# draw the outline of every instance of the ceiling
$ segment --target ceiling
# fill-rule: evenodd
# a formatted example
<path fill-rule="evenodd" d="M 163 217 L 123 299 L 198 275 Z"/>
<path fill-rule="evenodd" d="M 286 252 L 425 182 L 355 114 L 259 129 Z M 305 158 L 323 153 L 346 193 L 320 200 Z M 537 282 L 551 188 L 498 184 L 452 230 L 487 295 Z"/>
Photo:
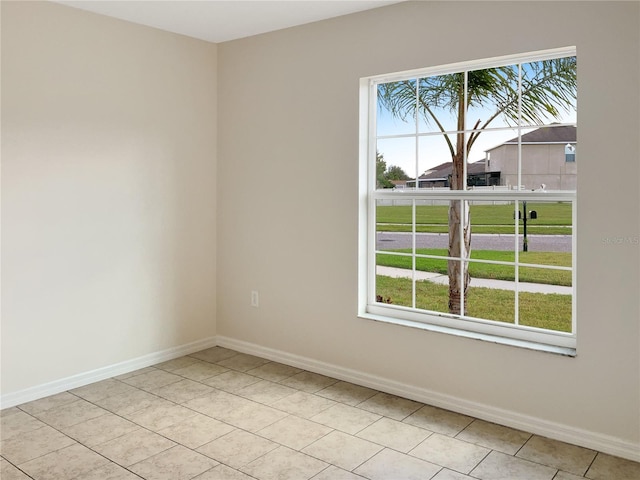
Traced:
<path fill-rule="evenodd" d="M 396 3 L 404 0 L 278 0 L 169 0 L 61 0 L 55 2 L 65 5 L 196 38 L 211 42 L 218 43 L 326 19 Z"/>

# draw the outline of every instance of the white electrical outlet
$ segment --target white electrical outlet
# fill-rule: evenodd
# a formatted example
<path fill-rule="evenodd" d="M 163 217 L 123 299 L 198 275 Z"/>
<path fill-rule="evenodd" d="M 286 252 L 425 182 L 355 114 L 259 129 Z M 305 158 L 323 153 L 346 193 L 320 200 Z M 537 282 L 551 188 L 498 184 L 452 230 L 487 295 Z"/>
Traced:
<path fill-rule="evenodd" d="M 251 306 L 254 307 L 259 307 L 259 295 L 258 291 L 252 291 L 251 294 Z"/>

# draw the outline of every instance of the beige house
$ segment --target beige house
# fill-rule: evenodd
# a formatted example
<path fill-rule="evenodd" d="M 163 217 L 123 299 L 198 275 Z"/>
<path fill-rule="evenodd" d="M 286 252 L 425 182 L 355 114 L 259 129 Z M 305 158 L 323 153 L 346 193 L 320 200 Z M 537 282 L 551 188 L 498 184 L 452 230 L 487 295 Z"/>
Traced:
<path fill-rule="evenodd" d="M 520 185 L 526 189 L 569 190 L 575 190 L 577 174 L 576 155 L 576 127 L 570 126 L 551 126 L 537 129 L 522 136 L 522 169 Z M 518 145 L 517 137 L 486 151 L 485 172 L 500 172 L 500 184 L 514 187 L 518 186 L 517 171 Z"/>

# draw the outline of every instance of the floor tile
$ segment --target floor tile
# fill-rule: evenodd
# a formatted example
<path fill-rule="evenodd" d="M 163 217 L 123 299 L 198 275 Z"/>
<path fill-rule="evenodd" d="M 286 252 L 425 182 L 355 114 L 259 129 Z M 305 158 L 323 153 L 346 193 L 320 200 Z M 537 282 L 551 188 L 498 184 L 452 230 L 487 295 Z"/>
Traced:
<path fill-rule="evenodd" d="M 157 369 L 122 380 L 127 384 L 144 390 L 150 390 L 159 388 L 169 384 L 177 382 L 183 379 L 182 377 L 166 371 Z"/>
<path fill-rule="evenodd" d="M 597 480 L 613 479 L 618 480 L 636 480 L 640 478 L 640 463 L 601 453 L 598 453 L 593 463 L 585 476 L 590 479 Z"/>
<path fill-rule="evenodd" d="M 73 479 L 77 477 L 109 463 L 105 458 L 92 451 L 86 447 L 79 444 L 72 445 L 29 461 L 18 466 L 30 476 L 39 480 L 50 480 Z"/>
<path fill-rule="evenodd" d="M 189 480 L 198 475 L 218 465 L 217 461 L 179 445 L 178 445 L 131 466 L 130 469 L 147 480 Z"/>
<path fill-rule="evenodd" d="M 277 443 L 271 441 L 250 433 L 240 430 L 236 430 L 228 434 L 208 443 L 197 449 L 197 451 L 205 455 L 231 467 L 237 469 L 268 453 L 278 447 Z"/>
<path fill-rule="evenodd" d="M 234 393 L 249 385 L 251 385 L 263 380 L 257 377 L 233 370 L 231 370 L 207 379 L 202 382 L 213 387 L 227 392 Z"/>
<path fill-rule="evenodd" d="M 82 474 L 72 480 L 140 480 L 139 476 L 120 466 L 110 461 L 108 464 Z"/>
<path fill-rule="evenodd" d="M 567 472 L 577 475 L 584 475 L 596 456 L 595 451 L 539 436 L 533 435 L 529 440 L 517 454 L 516 456 L 522 458 Z"/>
<path fill-rule="evenodd" d="M 11 407 L 0 410 L 0 418 L 9 416 L 20 413 L 24 413 L 19 407 L 15 406 Z M 22 404 L 25 405 L 27 404 Z"/>
<path fill-rule="evenodd" d="M 269 360 L 258 357 L 251 355 L 241 353 L 216 363 L 225 367 L 231 369 L 244 372 L 258 367 L 264 364 L 269 363 Z"/>
<path fill-rule="evenodd" d="M 578 476 L 570 473 L 559 471 L 558 472 L 553 478 L 553 480 L 585 480 L 585 477 L 581 476 Z"/>
<path fill-rule="evenodd" d="M 300 450 L 331 432 L 331 428 L 294 416 L 288 416 L 257 432 L 257 434 L 280 444 L 296 450 Z"/>
<path fill-rule="evenodd" d="M 388 449 L 385 449 L 354 470 L 354 472 L 372 480 L 430 480 L 442 467 L 408 455 Z"/>
<path fill-rule="evenodd" d="M 173 373 L 192 380 L 199 382 L 228 371 L 227 368 L 214 364 L 198 360 L 194 363 L 171 372 Z"/>
<path fill-rule="evenodd" d="M 451 470 L 444 468 L 434 476 L 432 480 L 474 480 L 473 477 L 468 476 Z"/>
<path fill-rule="evenodd" d="M 130 372 L 114 377 L 114 379 L 119 380 L 124 380 L 135 376 L 154 371 L 156 370 L 155 368 L 150 366 L 151 367 L 146 367 Z"/>
<path fill-rule="evenodd" d="M 137 425 L 121 417 L 108 412 L 107 414 L 88 420 L 72 426 L 63 428 L 63 432 L 70 437 L 83 444 L 90 447 L 101 444 L 136 430 L 139 428 Z"/>
<path fill-rule="evenodd" d="M 301 369 L 275 362 L 270 362 L 248 371 L 247 373 L 263 379 L 275 382 L 281 381 L 303 371 Z"/>
<path fill-rule="evenodd" d="M 55 428 L 60 429 L 74 425 L 109 413 L 108 411 L 84 400 L 80 399 L 77 401 L 47 410 L 37 415 L 40 420 Z"/>
<path fill-rule="evenodd" d="M 287 413 L 270 407 L 247 400 L 247 403 L 226 414 L 218 414 L 216 418 L 237 427 L 254 433 L 266 427 L 287 416 Z"/>
<path fill-rule="evenodd" d="M 241 468 L 242 471 L 261 480 L 304 480 L 309 479 L 326 468 L 327 464 L 317 459 L 281 446 Z"/>
<path fill-rule="evenodd" d="M 339 403 L 327 409 L 312 417 L 311 420 L 350 434 L 355 434 L 371 425 L 382 417 L 379 415 L 346 405 Z"/>
<path fill-rule="evenodd" d="M 270 405 L 273 403 L 297 392 L 295 389 L 266 380 L 261 380 L 261 381 L 245 387 L 235 392 L 238 395 L 262 404 Z"/>
<path fill-rule="evenodd" d="M 432 434 L 432 432 L 388 418 L 383 417 L 357 434 L 358 437 L 371 441 L 404 453 L 407 453 Z"/>
<path fill-rule="evenodd" d="M 339 381 L 315 393 L 316 394 L 332 400 L 354 406 L 368 399 L 378 393 L 377 391 L 369 388 L 342 381 Z"/>
<path fill-rule="evenodd" d="M 126 416 L 126 418 L 135 423 L 156 432 L 189 418 L 197 414 L 193 410 L 168 402 L 165 404 L 159 405 L 155 405 Z"/>
<path fill-rule="evenodd" d="M 70 393 L 71 393 L 88 401 L 94 403 L 97 401 L 107 397 L 124 393 L 129 393 L 133 391 L 134 387 L 115 379 L 108 379 L 71 390 Z"/>
<path fill-rule="evenodd" d="M 171 372 L 173 372 L 176 370 L 184 368 L 195 363 L 199 363 L 198 359 L 194 358 L 190 356 L 184 356 L 154 365 L 155 368 Z"/>
<path fill-rule="evenodd" d="M 17 465 L 66 447 L 77 442 L 49 426 L 42 426 L 44 427 L 20 434 L 0 442 L 0 454 L 14 464 Z"/>
<path fill-rule="evenodd" d="M 501 452 L 492 451 L 471 473 L 472 476 L 481 480 L 551 480 L 558 471 L 553 468 L 501 453 Z"/>
<path fill-rule="evenodd" d="M 94 447 L 94 450 L 117 463 L 120 465 L 127 467 L 175 446 L 174 442 L 155 433 L 142 429 L 140 429 Z"/>
<path fill-rule="evenodd" d="M 406 423 L 420 427 L 434 432 L 451 436 L 455 436 L 470 424 L 474 419 L 471 417 L 435 407 L 427 405 L 425 405 L 402 421 Z"/>
<path fill-rule="evenodd" d="M 221 464 L 214 468 L 196 477 L 192 480 L 254 480 L 253 478 L 239 471 L 225 465 Z"/>
<path fill-rule="evenodd" d="M 189 448 L 195 449 L 208 443 L 235 430 L 235 428 L 222 422 L 201 414 L 197 414 L 189 418 L 159 431 L 159 434 L 172 440 Z"/>
<path fill-rule="evenodd" d="M 308 393 L 315 393 L 325 388 L 338 382 L 336 379 L 311 372 L 303 371 L 280 381 L 283 384 Z"/>
<path fill-rule="evenodd" d="M 349 471 L 357 467 L 383 449 L 380 445 L 340 432 L 334 431 L 325 436 L 302 450 L 303 452 Z"/>
<path fill-rule="evenodd" d="M 181 404 L 193 399 L 207 394 L 213 392 L 213 388 L 198 382 L 189 379 L 186 379 L 155 389 L 150 390 L 149 392 L 176 403 Z"/>
<path fill-rule="evenodd" d="M 166 403 L 166 400 L 147 392 L 135 388 L 132 392 L 115 395 L 94 402 L 99 406 L 118 415 L 128 415 L 152 406 Z"/>
<path fill-rule="evenodd" d="M 43 412 L 47 410 L 77 401 L 78 397 L 68 392 L 64 392 L 46 397 L 20 405 L 19 409 L 27 413 L 34 415 Z"/>
<path fill-rule="evenodd" d="M 186 402 L 182 405 L 197 412 L 198 412 L 214 418 L 220 419 L 224 416 L 229 414 L 240 407 L 252 404 L 252 402 L 246 399 L 230 393 L 218 390 L 215 390 L 209 394 Z"/>
<path fill-rule="evenodd" d="M 366 478 L 356 474 L 337 467 L 332 465 L 321 472 L 312 478 L 312 480 L 362 480 Z"/>
<path fill-rule="evenodd" d="M 361 403 L 356 407 L 400 421 L 402 420 L 423 406 L 424 404 L 390 394 L 380 392 Z"/>
<path fill-rule="evenodd" d="M 238 352 L 228 349 L 221 347 L 213 347 L 190 355 L 188 356 L 212 363 L 216 363 L 234 356 L 238 355 Z"/>
<path fill-rule="evenodd" d="M 522 446 L 531 438 L 531 434 L 522 431 L 480 420 L 475 420 L 455 437 L 462 440 L 489 448 L 500 451 L 507 454 L 515 455 Z"/>
<path fill-rule="evenodd" d="M 0 431 L 2 434 L 2 440 L 7 440 L 14 437 L 46 426 L 47 425 L 34 417 L 17 409 L 14 413 L 0 417 Z"/>
<path fill-rule="evenodd" d="M 30 480 L 30 478 L 23 472 L 6 460 L 0 457 L 0 478 L 3 480 Z"/>
<path fill-rule="evenodd" d="M 434 463 L 458 472 L 467 474 L 483 460 L 490 451 L 489 449 L 475 445 L 440 434 L 433 434 L 409 453 L 412 455 L 432 463 Z"/>
<path fill-rule="evenodd" d="M 332 400 L 305 392 L 299 391 L 295 393 L 275 402 L 270 406 L 304 418 L 310 418 L 327 409 L 337 404 Z"/>

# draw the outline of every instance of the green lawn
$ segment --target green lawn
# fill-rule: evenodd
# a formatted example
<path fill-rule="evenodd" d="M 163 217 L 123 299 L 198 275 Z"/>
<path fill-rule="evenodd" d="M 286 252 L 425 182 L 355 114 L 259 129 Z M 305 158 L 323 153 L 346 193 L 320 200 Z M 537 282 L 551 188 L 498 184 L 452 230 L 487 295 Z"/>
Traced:
<path fill-rule="evenodd" d="M 519 267 L 519 281 L 556 285 L 571 286 L 572 271 L 546 269 L 526 267 Z M 571 267 L 572 263 L 571 253 L 559 252 L 519 252 L 519 262 L 523 263 Z M 514 266 L 489 264 L 470 262 L 469 269 L 471 277 L 515 281 L 515 270 Z M 514 251 L 472 250 L 471 258 L 476 259 L 511 262 L 515 260 Z M 409 269 L 413 268 L 411 256 L 405 256 L 377 254 L 377 265 Z M 447 260 L 427 258 L 416 258 L 416 270 L 447 274 Z M 416 254 L 447 256 L 447 249 L 417 249 Z M 411 249 L 400 249 L 393 252 L 411 253 Z"/>
<path fill-rule="evenodd" d="M 534 327 L 566 332 L 571 332 L 572 301 L 570 295 L 548 294 L 540 294 L 519 292 L 519 324 Z M 515 315 L 515 295 L 513 291 L 473 287 L 469 291 L 467 302 L 467 315 L 473 317 L 512 323 Z M 439 312 L 448 312 L 448 287 L 425 281 L 416 281 L 416 288 L 417 308 Z M 393 305 L 411 306 L 411 279 L 393 278 L 377 275 L 376 294 L 390 300 Z"/>

